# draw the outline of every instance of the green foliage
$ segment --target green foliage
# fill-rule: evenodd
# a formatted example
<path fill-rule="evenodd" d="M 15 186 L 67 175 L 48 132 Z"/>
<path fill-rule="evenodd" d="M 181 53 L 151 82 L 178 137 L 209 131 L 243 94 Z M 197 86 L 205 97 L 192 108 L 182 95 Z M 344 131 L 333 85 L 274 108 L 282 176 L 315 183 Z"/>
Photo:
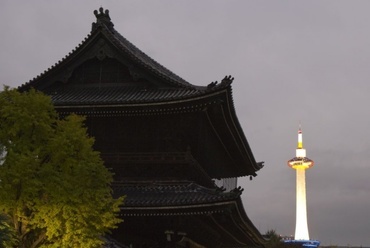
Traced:
<path fill-rule="evenodd" d="M 95 140 L 87 135 L 87 131 L 83 124 L 84 118 L 76 115 L 72 115 L 63 120 L 59 120 L 49 97 L 33 90 L 23 93 L 5 87 L 0 94 L 0 157 L 0 212 L 9 219 L 19 241 L 18 247 L 100 247 L 102 243 L 101 237 L 120 222 L 118 216 L 119 208 L 124 198 L 112 199 L 110 184 L 112 180 L 112 175 L 104 166 L 98 152 L 91 149 Z"/>
<path fill-rule="evenodd" d="M 271 229 L 272 230 L 268 230 L 264 236 L 268 239 L 268 240 L 265 246 L 267 248 L 273 248 L 284 247 L 284 243 L 282 241 L 281 237 L 277 234 L 275 230 Z"/>
<path fill-rule="evenodd" d="M 4 215 L 0 214 L 0 247 L 13 247 L 17 245 L 18 243 L 18 241 L 16 237 L 15 230 L 11 227 L 11 223 L 9 219 Z"/>

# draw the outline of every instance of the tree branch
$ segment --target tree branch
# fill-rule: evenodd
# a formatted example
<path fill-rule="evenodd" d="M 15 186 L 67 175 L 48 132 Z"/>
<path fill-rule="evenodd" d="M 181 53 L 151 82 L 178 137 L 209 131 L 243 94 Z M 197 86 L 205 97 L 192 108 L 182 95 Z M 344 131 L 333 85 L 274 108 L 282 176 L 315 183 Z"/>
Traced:
<path fill-rule="evenodd" d="M 35 248 L 41 243 L 44 241 L 46 237 L 46 233 L 44 232 L 42 232 L 38 237 L 32 244 L 30 247 L 31 248 Z"/>

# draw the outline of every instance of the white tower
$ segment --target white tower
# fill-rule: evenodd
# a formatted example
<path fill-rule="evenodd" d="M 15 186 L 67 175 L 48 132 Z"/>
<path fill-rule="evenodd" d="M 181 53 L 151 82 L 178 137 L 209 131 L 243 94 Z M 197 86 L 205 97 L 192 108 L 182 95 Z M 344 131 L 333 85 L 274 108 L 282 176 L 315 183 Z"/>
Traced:
<path fill-rule="evenodd" d="M 306 157 L 306 151 L 303 147 L 301 126 L 299 127 L 298 134 L 298 145 L 296 151 L 296 157 L 288 161 L 288 166 L 296 170 L 296 221 L 295 236 L 295 240 L 309 240 L 309 235 L 307 221 L 306 196 L 305 175 L 305 171 L 313 166 L 314 162 L 310 159 Z"/>

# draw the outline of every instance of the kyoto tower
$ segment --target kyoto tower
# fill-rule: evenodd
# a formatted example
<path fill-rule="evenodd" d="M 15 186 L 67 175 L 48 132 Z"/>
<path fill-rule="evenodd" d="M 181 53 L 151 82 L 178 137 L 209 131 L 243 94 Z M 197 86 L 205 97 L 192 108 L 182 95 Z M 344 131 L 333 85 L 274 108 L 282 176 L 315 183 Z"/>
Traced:
<path fill-rule="evenodd" d="M 305 173 L 306 169 L 310 168 L 315 164 L 312 160 L 306 157 L 306 151 L 303 147 L 301 126 L 299 127 L 298 134 L 298 145 L 296 151 L 296 156 L 288 161 L 288 166 L 296 170 L 296 220 L 295 235 L 294 240 L 309 240 L 309 235 L 307 221 L 306 198 Z"/>

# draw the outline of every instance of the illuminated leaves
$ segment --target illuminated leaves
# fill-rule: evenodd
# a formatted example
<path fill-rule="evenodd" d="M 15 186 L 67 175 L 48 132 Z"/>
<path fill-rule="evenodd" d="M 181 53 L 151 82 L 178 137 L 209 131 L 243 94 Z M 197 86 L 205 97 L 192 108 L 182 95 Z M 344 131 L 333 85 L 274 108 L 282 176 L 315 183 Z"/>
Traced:
<path fill-rule="evenodd" d="M 112 175 L 104 166 L 98 152 L 91 149 L 95 140 L 87 135 L 86 129 L 83 125 L 84 118 L 72 114 L 64 120 L 59 120 L 50 99 L 46 96 L 33 90 L 23 93 L 6 88 L 0 94 L 0 142 L 2 154 L 2 161 L 0 165 L 0 212 L 7 216 L 20 241 L 19 247 L 100 247 L 102 235 L 117 225 L 121 221 L 116 217 L 123 199 L 112 199 L 111 190 Z"/>

